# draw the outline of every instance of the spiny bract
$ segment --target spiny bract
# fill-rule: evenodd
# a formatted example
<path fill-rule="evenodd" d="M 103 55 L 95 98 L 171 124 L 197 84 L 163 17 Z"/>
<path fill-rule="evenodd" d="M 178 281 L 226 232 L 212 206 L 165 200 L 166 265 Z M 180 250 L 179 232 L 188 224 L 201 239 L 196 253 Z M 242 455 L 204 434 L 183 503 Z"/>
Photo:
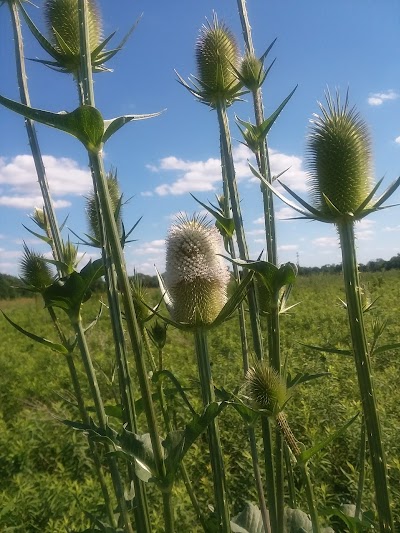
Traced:
<path fill-rule="evenodd" d="M 321 210 L 325 215 L 332 215 L 336 211 L 329 206 L 328 199 L 341 214 L 353 213 L 360 206 L 372 189 L 371 166 L 371 145 L 370 136 L 366 125 L 354 108 L 349 109 L 347 96 L 342 106 L 338 94 L 335 101 L 327 94 L 327 109 L 320 103 L 321 115 L 316 115 L 312 122 L 308 143 L 308 152 L 309 184 L 317 209 Z"/>
<path fill-rule="evenodd" d="M 217 229 L 208 225 L 204 218 L 194 217 L 190 219 L 182 217 L 170 229 L 166 243 L 166 272 L 165 279 L 173 304 L 172 316 L 177 321 L 192 324 L 211 324 L 219 313 L 227 300 L 226 291 L 230 276 L 223 260 L 219 255 L 223 250 L 221 237 Z"/>
<path fill-rule="evenodd" d="M 75 72 L 79 69 L 80 63 L 80 38 L 79 29 L 78 0 L 47 0 L 44 7 L 45 19 L 48 30 L 53 44 L 56 49 L 63 57 L 63 69 L 68 72 Z M 90 51 L 93 52 L 99 45 L 101 41 L 102 31 L 102 25 L 98 7 L 95 0 L 88 0 L 88 11 L 89 37 Z"/>

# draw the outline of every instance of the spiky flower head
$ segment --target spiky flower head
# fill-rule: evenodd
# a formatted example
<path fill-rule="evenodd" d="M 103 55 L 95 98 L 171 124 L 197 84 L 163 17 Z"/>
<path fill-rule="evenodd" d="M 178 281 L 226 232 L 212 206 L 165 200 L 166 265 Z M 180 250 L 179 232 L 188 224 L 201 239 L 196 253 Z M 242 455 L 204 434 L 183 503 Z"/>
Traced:
<path fill-rule="evenodd" d="M 60 54 L 59 63 L 63 71 L 73 73 L 77 72 L 80 66 L 80 40 L 78 6 L 78 0 L 46 0 L 44 7 L 45 21 L 50 36 L 50 40 L 56 51 Z M 93 53 L 100 44 L 102 35 L 102 24 L 96 0 L 88 0 L 88 12 L 89 42 L 90 52 Z"/>
<path fill-rule="evenodd" d="M 112 170 L 107 175 L 107 186 L 111 201 L 111 205 L 112 209 L 120 236 L 122 235 L 122 199 L 117 176 L 117 172 Z M 101 238 L 100 215 L 98 209 L 98 203 L 94 192 L 88 196 L 86 204 L 86 211 L 90 233 L 92 238 L 101 244 L 102 240 Z"/>
<path fill-rule="evenodd" d="M 241 84 L 235 71 L 238 67 L 239 63 L 239 53 L 236 41 L 232 33 L 227 26 L 219 22 L 215 13 L 212 21 L 202 26 L 196 45 L 195 51 L 197 67 L 197 75 L 196 80 L 201 84 L 201 96 L 203 101 L 214 107 L 218 101 L 225 101 L 228 105 L 234 100 L 240 88 Z"/>
<path fill-rule="evenodd" d="M 356 111 L 354 107 L 350 108 L 347 94 L 343 105 L 338 94 L 334 100 L 328 92 L 326 97 L 327 107 L 320 104 L 321 114 L 314 116 L 308 141 L 308 155 L 309 185 L 316 207 L 325 215 L 329 216 L 343 214 L 353 214 L 366 198 L 372 189 L 371 166 L 371 142 L 369 132 L 365 123 Z"/>
<path fill-rule="evenodd" d="M 251 91 L 256 91 L 261 85 L 265 78 L 265 74 L 263 61 L 256 57 L 254 53 L 247 52 L 244 56 L 241 62 L 240 68 L 240 72 L 241 80 L 244 86 Z"/>
<path fill-rule="evenodd" d="M 192 218 L 181 216 L 176 223 L 170 229 L 166 243 L 166 268 L 165 281 L 173 303 L 172 316 L 177 321 L 197 325 L 206 325 L 212 323 L 219 313 L 227 300 L 227 286 L 230 278 L 228 270 L 221 256 L 217 255 L 223 252 L 223 243 L 218 230 L 207 223 L 204 217 L 193 216 Z"/>
<path fill-rule="evenodd" d="M 65 266 L 65 272 L 62 272 L 64 276 L 70 275 L 75 269 L 79 261 L 77 257 L 78 255 L 78 249 L 69 239 L 62 243 L 62 261 Z"/>
<path fill-rule="evenodd" d="M 265 361 L 257 361 L 253 366 L 248 369 L 245 378 L 245 392 L 256 408 L 261 409 L 267 412 L 268 416 L 275 415 L 281 411 L 288 397 L 287 392 L 286 385 L 283 380 L 275 370 Z"/>
<path fill-rule="evenodd" d="M 29 249 L 25 243 L 23 244 L 24 253 L 20 264 L 21 278 L 28 288 L 37 292 L 42 292 L 46 288 L 52 284 L 53 280 L 52 274 L 48 264 L 45 260 L 44 256 Z"/>

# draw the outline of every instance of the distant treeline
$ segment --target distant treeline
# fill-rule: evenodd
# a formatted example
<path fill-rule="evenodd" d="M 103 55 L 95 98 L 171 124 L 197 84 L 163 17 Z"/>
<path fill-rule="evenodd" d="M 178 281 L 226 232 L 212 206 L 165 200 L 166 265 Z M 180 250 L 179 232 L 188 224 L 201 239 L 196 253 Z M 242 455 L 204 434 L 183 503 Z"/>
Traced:
<path fill-rule="evenodd" d="M 21 297 L 29 297 L 33 294 L 24 290 L 22 281 L 17 277 L 0 273 L 0 299 L 13 299 Z M 400 269 L 400 253 L 388 260 L 380 259 L 372 260 L 365 264 L 360 264 L 359 268 L 361 272 L 380 272 L 395 269 Z M 342 264 L 328 264 L 320 267 L 307 267 L 299 266 L 299 275 L 306 275 L 332 273 L 340 273 L 342 269 Z M 153 276 L 145 274 L 138 274 L 144 287 L 151 288 L 158 288 L 158 283 L 157 276 Z M 105 285 L 103 281 L 99 280 L 93 288 L 96 291 L 101 291 L 105 289 Z"/>

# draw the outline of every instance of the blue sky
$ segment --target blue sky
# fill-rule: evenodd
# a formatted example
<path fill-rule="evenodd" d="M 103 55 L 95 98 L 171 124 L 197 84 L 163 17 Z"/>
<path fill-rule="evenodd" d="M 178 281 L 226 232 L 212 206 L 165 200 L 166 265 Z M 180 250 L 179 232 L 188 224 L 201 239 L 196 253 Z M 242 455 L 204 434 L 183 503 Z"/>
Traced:
<path fill-rule="evenodd" d="M 242 52 L 243 48 L 236 0 L 205 0 L 201 2 L 100 0 L 105 36 L 118 29 L 115 45 L 142 12 L 143 17 L 124 50 L 109 63 L 113 73 L 97 74 L 95 78 L 96 104 L 105 117 L 165 110 L 160 117 L 127 125 L 105 146 L 106 168 L 116 167 L 124 197 L 131 198 L 123 213 L 127 228 L 143 216 L 135 232 L 135 241 L 126 250 L 128 269 L 154 274 L 154 263 L 161 271 L 164 267 L 164 239 L 175 214 L 183 211 L 191 214 L 199 209 L 189 192 L 205 202 L 221 192 L 217 119 L 215 113 L 197 102 L 176 80 L 175 69 L 185 78 L 196 73 L 194 47 L 201 26 L 214 10 L 236 35 Z M 325 88 L 350 90 L 350 99 L 369 125 L 373 142 L 374 178 L 385 176 L 386 186 L 400 173 L 400 46 L 399 42 L 400 4 L 395 0 L 337 0 L 333 2 L 287 0 L 273 1 L 247 0 L 256 51 L 260 56 L 274 38 L 279 38 L 269 56 L 277 60 L 263 88 L 266 114 L 270 114 L 298 83 L 298 89 L 269 134 L 272 170 L 275 174 L 290 166 L 283 180 L 298 193 L 307 196 L 304 156 L 309 120 L 318 109 L 317 100 L 323 100 Z M 41 201 L 22 118 L 0 107 L 0 272 L 17 274 L 23 239 L 35 250 L 46 251 L 22 226 L 30 223 L 28 216 Z M 87 230 L 84 209 L 84 198 L 91 186 L 84 149 L 75 139 L 52 129 L 36 126 L 59 221 L 69 215 L 67 226 L 79 234 Z M 292 213 L 277 201 L 279 256 L 281 262 L 300 260 L 304 266 L 341 262 L 335 229 L 328 224 L 286 220 Z M 250 102 L 240 102 L 230 108 L 231 126 L 243 213 L 251 256 L 255 257 L 265 246 L 263 242 L 262 208 L 259 186 L 247 167 L 248 153 L 238 141 L 239 132 L 234 122 L 234 113 L 244 120 L 253 119 Z M 360 223 L 357 229 L 360 263 L 380 257 L 387 259 L 400 252 L 399 206 L 372 216 Z M 52 71 L 37 63 L 27 64 L 32 106 L 53 111 L 71 110 L 77 107 L 76 89 L 70 77 Z M 7 6 L 0 7 L 0 94 L 18 100 L 10 19 Z M 24 27 L 26 57 L 47 58 Z M 33 19 L 42 28 L 40 0 L 38 8 L 25 4 Z M 400 202 L 398 191 L 390 203 Z M 80 248 L 89 258 L 93 250 Z"/>

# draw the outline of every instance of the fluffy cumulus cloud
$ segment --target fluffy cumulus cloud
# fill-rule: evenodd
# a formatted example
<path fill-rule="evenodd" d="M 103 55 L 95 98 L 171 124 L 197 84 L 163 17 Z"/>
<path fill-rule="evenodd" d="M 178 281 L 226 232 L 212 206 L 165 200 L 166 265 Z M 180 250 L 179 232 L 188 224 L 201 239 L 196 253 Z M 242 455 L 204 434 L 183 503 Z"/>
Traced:
<path fill-rule="evenodd" d="M 214 191 L 218 188 L 221 181 L 221 166 L 219 158 L 210 158 L 204 161 L 194 161 L 181 159 L 174 156 L 170 156 L 160 160 L 159 165 L 148 165 L 148 169 L 154 172 L 165 174 L 172 171 L 177 178 L 170 183 L 164 183 L 156 187 L 154 191 L 158 196 L 179 195 L 189 193 Z M 302 160 L 298 156 L 285 154 L 272 149 L 270 153 L 270 159 L 271 171 L 274 176 L 284 173 L 281 179 L 290 187 L 298 191 L 305 191 L 307 175 L 302 166 Z M 248 162 L 254 163 L 253 153 L 241 144 L 234 148 L 233 155 L 235 164 L 236 176 L 239 181 L 247 179 L 254 182 L 258 182 L 249 169 Z M 142 195 L 149 195 L 151 191 L 145 191 Z"/>
<path fill-rule="evenodd" d="M 43 203 L 32 156 L 23 154 L 10 159 L 0 157 L 0 184 L 1 188 L 0 199 L 0 205 L 17 208 L 30 209 Z M 69 207 L 70 203 L 65 197 L 72 195 L 82 195 L 87 193 L 92 185 L 89 170 L 80 168 L 76 161 L 69 158 L 58 158 L 44 154 L 43 159 L 51 193 L 54 199 L 55 208 Z"/>
<path fill-rule="evenodd" d="M 333 237 L 329 236 L 330 237 L 319 237 L 312 240 L 312 245 L 313 245 L 318 248 L 332 248 L 337 247 L 339 246 L 339 242 L 337 237 Z"/>
<path fill-rule="evenodd" d="M 365 218 L 356 223 L 355 228 L 355 232 L 357 239 L 362 240 L 370 240 L 376 232 L 373 229 L 375 222 L 375 221 Z"/>
<path fill-rule="evenodd" d="M 397 99 L 400 95 L 396 92 L 392 90 L 389 90 L 385 92 L 372 93 L 368 98 L 368 101 L 369 105 L 375 106 L 379 106 L 383 104 L 384 102 Z"/>
<path fill-rule="evenodd" d="M 398 144 L 400 144 L 400 136 L 399 136 L 395 138 L 395 142 Z"/>

